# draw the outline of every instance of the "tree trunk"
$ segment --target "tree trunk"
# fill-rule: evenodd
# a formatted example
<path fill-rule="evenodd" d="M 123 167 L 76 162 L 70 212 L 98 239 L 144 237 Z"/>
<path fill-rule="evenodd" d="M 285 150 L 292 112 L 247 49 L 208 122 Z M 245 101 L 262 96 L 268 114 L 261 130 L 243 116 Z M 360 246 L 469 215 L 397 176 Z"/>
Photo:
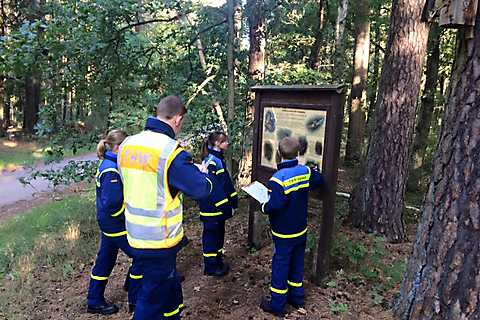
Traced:
<path fill-rule="evenodd" d="M 34 134 L 34 128 L 38 120 L 38 116 L 40 101 L 41 81 L 39 72 L 35 66 L 30 69 L 29 73 L 25 75 L 25 97 L 23 127 L 26 133 L 30 134 Z M 40 0 L 32 0 L 27 3 L 31 8 L 31 12 L 27 19 L 31 21 L 34 21 L 41 18 L 40 7 Z M 37 31 L 40 38 L 42 28 Z"/>
<path fill-rule="evenodd" d="M 348 0 L 339 0 L 338 12 L 336 22 L 336 36 L 335 47 L 334 70 L 335 75 L 334 79 L 339 82 L 343 82 L 345 75 L 345 68 L 344 53 L 345 49 L 344 40 L 344 33 L 347 20 L 348 8 Z"/>
<path fill-rule="evenodd" d="M 474 38 L 466 39 L 464 30 L 460 31 L 456 62 L 453 70 L 441 136 L 435 156 L 433 172 L 424 205 L 422 219 L 418 228 L 415 244 L 394 310 L 397 317 L 403 320 L 417 319 L 428 320 L 438 319 L 447 320 L 467 320 L 480 319 L 480 166 L 480 14 L 477 13 Z"/>
<path fill-rule="evenodd" d="M 374 123 L 373 118 L 375 107 L 377 94 L 379 75 L 381 60 L 381 54 L 380 47 L 382 36 L 381 25 L 377 18 L 377 21 L 374 20 L 374 28 L 373 26 L 374 34 L 374 48 L 372 60 L 372 65 L 371 80 L 368 91 L 368 103 L 367 118 L 366 131 L 367 137 L 370 137 L 372 123 Z M 374 10 L 373 17 L 381 17 L 381 12 L 382 2 L 377 2 Z"/>
<path fill-rule="evenodd" d="M 25 94 L 24 115 L 23 127 L 26 133 L 30 134 L 34 134 L 34 128 L 38 120 L 38 116 L 40 100 L 40 82 L 37 76 L 31 75 L 27 75 L 25 81 Z"/>
<path fill-rule="evenodd" d="M 346 149 L 345 162 L 352 165 L 359 163 L 362 156 L 362 151 L 364 142 L 366 111 L 366 96 L 370 40 L 369 2 L 369 0 L 359 0 L 356 2 L 355 19 L 355 30 L 356 34 L 353 66 L 354 66 L 352 81 L 351 101 L 349 111 L 349 116 L 348 135 Z"/>
<path fill-rule="evenodd" d="M 265 17 L 263 13 L 264 9 L 264 0 L 248 0 L 247 7 L 250 14 L 248 15 L 250 48 L 249 46 L 249 85 L 253 86 L 262 82 L 265 74 L 265 58 L 266 36 L 266 26 Z M 255 93 L 249 92 L 246 111 L 246 127 L 244 131 L 242 150 L 243 148 L 243 157 L 240 163 L 238 179 L 239 185 L 246 185 L 250 183 L 251 179 L 253 127 Z"/>
<path fill-rule="evenodd" d="M 369 145 L 364 171 L 354 191 L 351 206 L 351 212 L 353 225 L 366 231 L 385 235 L 391 242 L 399 242 L 405 240 L 405 235 L 403 219 L 404 197 L 409 161 L 409 148 L 412 138 L 415 119 L 416 103 L 419 91 L 423 63 L 426 52 L 426 47 L 428 35 L 428 25 L 420 20 L 424 3 L 414 0 L 393 0 L 391 23 L 385 61 L 383 65 L 375 114 L 375 124 Z"/>
<path fill-rule="evenodd" d="M 315 41 L 311 51 L 309 62 L 309 67 L 313 69 L 317 69 L 320 63 L 320 51 L 322 47 L 323 41 L 323 30 L 325 22 L 325 18 L 326 4 L 327 0 L 319 0 L 318 19 L 318 23 L 315 37 Z"/>
<path fill-rule="evenodd" d="M 238 49 L 239 41 L 239 36 L 241 25 L 241 6 L 238 2 L 238 0 L 227 0 L 228 13 L 228 36 L 227 55 L 228 77 L 228 92 L 227 115 L 227 121 L 230 127 L 232 124 L 235 113 L 235 88 L 236 72 L 235 68 L 236 62 L 236 53 Z M 233 168 L 232 159 L 232 154 L 228 152 L 226 159 L 228 171 L 232 172 L 232 166 Z"/>
<path fill-rule="evenodd" d="M 426 76 L 424 92 L 421 100 L 421 104 L 415 131 L 415 136 L 412 155 L 412 170 L 410 174 L 410 181 L 409 185 L 415 190 L 418 189 L 421 173 L 424 163 L 425 156 L 435 103 L 435 96 L 437 91 L 438 77 L 440 61 L 440 28 L 436 22 L 432 26 L 429 36 L 427 48 L 428 54 L 427 58 L 425 76 Z"/>

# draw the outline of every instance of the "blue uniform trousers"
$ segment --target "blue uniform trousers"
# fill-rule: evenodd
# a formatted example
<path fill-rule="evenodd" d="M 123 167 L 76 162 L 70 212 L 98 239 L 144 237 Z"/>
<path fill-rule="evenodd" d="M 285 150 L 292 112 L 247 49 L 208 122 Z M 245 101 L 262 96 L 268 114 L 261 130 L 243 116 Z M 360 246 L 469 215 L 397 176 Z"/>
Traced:
<path fill-rule="evenodd" d="M 159 256 L 137 256 L 142 265 L 143 277 L 142 285 L 138 295 L 136 308 L 134 314 L 133 320 L 158 320 L 162 319 L 175 320 L 181 318 L 180 313 L 184 307 L 182 289 L 176 270 L 176 252 Z"/>
<path fill-rule="evenodd" d="M 104 294 L 108 279 L 113 269 L 116 262 L 118 251 L 120 249 L 131 258 L 132 256 L 132 250 L 128 243 L 126 235 L 115 237 L 111 237 L 105 236 L 102 232 L 101 236 L 100 245 L 95 264 L 92 270 L 87 299 L 87 304 L 93 307 L 105 303 Z M 132 259 L 132 264 L 129 269 L 125 283 L 128 290 L 128 303 L 134 305 L 136 304 L 136 300 L 142 278 L 142 272 L 140 263 L 136 259 Z"/>
<path fill-rule="evenodd" d="M 296 239 L 274 239 L 274 252 L 272 260 L 271 300 L 271 305 L 274 310 L 281 312 L 284 308 L 287 301 L 300 305 L 304 305 L 304 289 L 303 285 L 304 267 L 304 259 L 306 243 L 306 235 Z"/>
<path fill-rule="evenodd" d="M 221 220 L 219 221 L 204 221 L 203 224 L 204 228 L 203 229 L 202 239 L 205 273 L 214 272 L 222 263 L 223 249 L 224 245 L 225 229 L 225 220 Z"/>

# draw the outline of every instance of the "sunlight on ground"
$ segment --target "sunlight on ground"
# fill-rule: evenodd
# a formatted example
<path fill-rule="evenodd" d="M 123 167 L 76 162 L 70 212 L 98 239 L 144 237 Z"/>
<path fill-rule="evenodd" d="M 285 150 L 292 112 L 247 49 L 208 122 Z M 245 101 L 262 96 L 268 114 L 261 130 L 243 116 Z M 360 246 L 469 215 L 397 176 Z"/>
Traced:
<path fill-rule="evenodd" d="M 41 148 L 34 150 L 32 153 L 33 157 L 39 159 L 43 157 L 43 149 L 39 149 Z"/>
<path fill-rule="evenodd" d="M 12 148 L 14 148 L 18 146 L 18 143 L 14 141 L 5 140 L 2 144 L 7 147 Z"/>

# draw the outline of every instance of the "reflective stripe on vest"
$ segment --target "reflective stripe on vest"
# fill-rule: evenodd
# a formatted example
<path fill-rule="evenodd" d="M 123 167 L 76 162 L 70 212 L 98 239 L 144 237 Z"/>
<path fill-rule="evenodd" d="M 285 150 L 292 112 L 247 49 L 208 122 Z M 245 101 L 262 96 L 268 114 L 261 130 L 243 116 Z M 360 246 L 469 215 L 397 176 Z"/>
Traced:
<path fill-rule="evenodd" d="M 144 131 L 126 139 L 119 148 L 119 167 L 124 185 L 124 191 L 126 206 L 125 212 L 127 235 L 130 246 L 140 249 L 163 249 L 172 247 L 179 243 L 183 237 L 183 231 L 182 222 L 183 218 L 180 194 L 173 198 L 170 192 L 168 184 L 168 170 L 173 160 L 183 149 L 177 147 L 177 142 L 165 135 L 149 131 Z"/>
<path fill-rule="evenodd" d="M 119 171 L 115 168 L 109 167 L 111 168 L 107 168 L 100 172 L 99 173 L 99 169 L 97 169 L 96 176 L 96 186 L 99 187 L 101 186 L 101 184 L 100 182 L 102 174 L 106 173 L 107 172 L 117 172 L 115 173 L 119 174 Z"/>

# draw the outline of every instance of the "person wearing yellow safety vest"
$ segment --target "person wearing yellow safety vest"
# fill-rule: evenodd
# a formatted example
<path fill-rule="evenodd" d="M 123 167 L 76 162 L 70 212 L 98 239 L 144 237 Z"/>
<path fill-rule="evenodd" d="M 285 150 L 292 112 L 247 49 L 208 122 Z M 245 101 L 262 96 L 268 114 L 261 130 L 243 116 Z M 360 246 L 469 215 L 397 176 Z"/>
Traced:
<path fill-rule="evenodd" d="M 87 301 L 87 312 L 107 315 L 115 313 L 119 310 L 117 306 L 106 302 L 104 294 L 107 283 L 116 261 L 119 248 L 130 257 L 132 257 L 131 248 L 128 243 L 126 233 L 124 211 L 123 187 L 117 167 L 117 153 L 119 146 L 127 136 L 123 130 L 111 130 L 105 138 L 100 141 L 97 147 L 97 155 L 101 160 L 96 177 L 96 203 L 97 219 L 101 232 L 100 246 L 95 263 L 91 273 Z M 142 276 L 140 264 L 134 259 L 127 275 L 124 288 L 128 290 L 128 301 L 130 311 L 134 308 Z"/>
<path fill-rule="evenodd" d="M 133 320 L 180 319 L 181 311 L 184 307 L 181 284 L 176 269 L 176 255 L 183 245 L 184 233 L 182 223 L 182 194 L 198 200 L 209 196 L 212 189 L 212 181 L 193 164 L 192 157 L 180 147 L 175 137 L 181 130 L 185 114 L 187 110 L 180 98 L 176 96 L 168 96 L 160 101 L 156 109 L 156 117 L 147 118 L 144 132 L 129 137 L 120 145 L 118 164 L 123 181 L 126 206 L 125 216 L 128 242 L 133 249 L 134 255 L 141 262 L 143 275 L 142 285 L 138 297 Z"/>
<path fill-rule="evenodd" d="M 272 260 L 271 299 L 264 299 L 260 306 L 264 311 L 279 316 L 284 316 L 284 307 L 287 302 L 296 308 L 304 307 L 304 290 L 303 285 L 304 263 L 307 229 L 307 211 L 309 190 L 326 186 L 322 174 L 318 171 L 303 165 L 299 165 L 297 158 L 300 145 L 296 138 L 286 137 L 279 142 L 279 153 L 282 159 L 278 165 L 278 169 L 268 182 L 269 200 L 262 205 L 262 211 L 269 216 L 274 247 L 274 252 Z"/>

